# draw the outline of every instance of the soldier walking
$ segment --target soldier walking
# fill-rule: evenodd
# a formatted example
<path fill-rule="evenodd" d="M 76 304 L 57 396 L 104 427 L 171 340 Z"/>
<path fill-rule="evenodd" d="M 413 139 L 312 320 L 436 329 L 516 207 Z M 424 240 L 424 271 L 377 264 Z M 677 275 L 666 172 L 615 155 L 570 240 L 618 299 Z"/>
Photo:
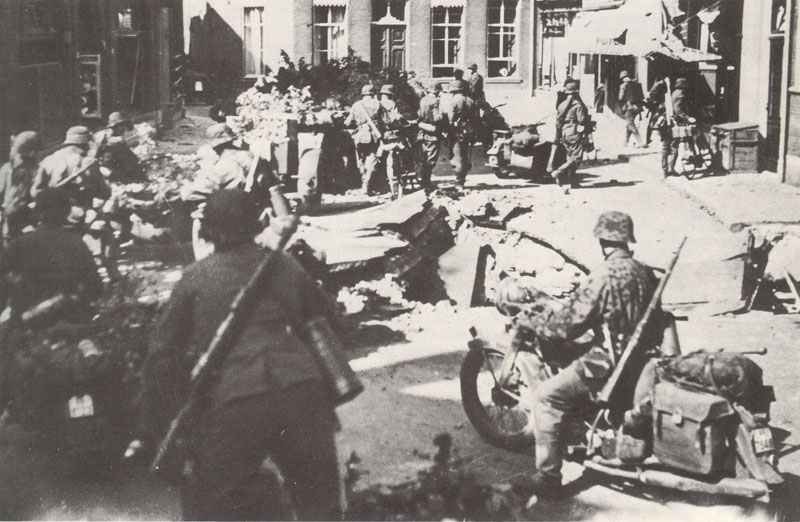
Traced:
<path fill-rule="evenodd" d="M 639 82 L 632 79 L 627 71 L 621 71 L 620 76 L 621 84 L 619 90 L 618 100 L 620 104 L 626 123 L 624 147 L 628 147 L 631 137 L 635 138 L 637 147 L 642 147 L 642 140 L 636 122 L 637 117 L 641 111 L 643 95 L 641 85 Z"/>
<path fill-rule="evenodd" d="M 361 88 L 362 98 L 354 103 L 345 122 L 346 127 L 357 127 L 353 136 L 356 147 L 356 152 L 362 179 L 362 189 L 365 194 L 369 194 L 378 164 L 377 151 L 381 135 L 375 123 L 381 105 L 375 97 L 375 87 L 369 84 Z"/>
<path fill-rule="evenodd" d="M 466 177 L 471 167 L 471 154 L 472 142 L 478 122 L 477 111 L 474 101 L 466 95 L 467 85 L 464 80 L 453 80 L 449 86 L 450 98 L 449 103 L 442 109 L 448 132 L 448 140 L 450 144 L 453 157 L 451 161 L 455 171 L 457 185 L 463 188 L 466 182 Z"/>
<path fill-rule="evenodd" d="M 298 335 L 298 328 L 314 317 L 324 316 L 336 325 L 335 314 L 327 296 L 291 256 L 275 250 L 269 282 L 239 331 L 234 345 L 209 392 L 188 446 L 188 472 L 181 489 L 183 517 L 188 520 L 269 520 L 292 519 L 293 512 L 285 510 L 287 490 L 298 520 L 337 520 L 341 512 L 337 456 L 334 437 L 337 426 L 334 405 L 314 356 Z M 202 235 L 214 244 L 214 253 L 185 269 L 157 323 L 143 375 L 146 430 L 154 438 L 161 437 L 188 384 L 188 369 L 205 349 L 229 311 L 232 301 L 254 272 L 266 253 L 252 241 L 259 230 L 258 213 L 251 197 L 243 191 L 226 189 L 209 196 L 202 222 Z M 274 465 L 262 465 L 268 457 Z"/>
<path fill-rule="evenodd" d="M 424 190 L 429 193 L 434 189 L 431 180 L 432 171 L 435 167 L 440 153 L 440 137 L 442 130 L 443 117 L 440 106 L 439 92 L 441 88 L 438 82 L 432 81 L 426 88 L 426 94 L 420 101 L 418 113 L 418 124 L 419 130 L 417 142 L 417 176 Z"/>
<path fill-rule="evenodd" d="M 13 138 L 8 162 L 0 168 L 0 203 L 2 203 L 2 236 L 5 242 L 20 235 L 23 228 L 31 222 L 30 209 L 29 205 L 32 201 L 31 189 L 36 173 L 38 165 L 36 157 L 40 147 L 40 143 L 37 132 L 32 131 L 25 131 L 18 134 Z"/>
<path fill-rule="evenodd" d="M 566 151 L 567 157 L 566 162 L 550 173 L 559 186 L 565 187 L 565 193 L 569 193 L 570 187 L 577 187 L 577 181 L 575 177 L 578 165 L 582 159 L 589 120 L 588 110 L 578 94 L 578 81 L 570 79 L 565 83 L 564 92 L 565 98 L 557 107 L 556 133 L 557 139 Z"/>

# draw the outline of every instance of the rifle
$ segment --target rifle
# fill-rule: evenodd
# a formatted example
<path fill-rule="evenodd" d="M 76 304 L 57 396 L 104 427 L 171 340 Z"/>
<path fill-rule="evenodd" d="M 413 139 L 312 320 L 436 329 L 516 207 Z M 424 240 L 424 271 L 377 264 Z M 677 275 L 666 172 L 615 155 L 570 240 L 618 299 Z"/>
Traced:
<path fill-rule="evenodd" d="M 638 323 L 634 332 L 628 341 L 624 351 L 621 356 L 610 377 L 597 396 L 596 401 L 602 404 L 608 404 L 617 389 L 620 379 L 629 361 L 632 357 L 634 352 L 638 351 L 641 337 L 648 322 L 659 303 L 664 290 L 687 239 L 685 235 L 668 266 L 666 271 L 652 297 L 644 314 Z"/>
<path fill-rule="evenodd" d="M 92 159 L 91 161 L 72 174 L 57 183 L 54 188 L 59 188 L 64 186 L 76 179 L 98 163 L 98 159 Z"/>
<path fill-rule="evenodd" d="M 209 345 L 196 362 L 190 374 L 190 390 L 185 403 L 171 422 L 168 431 L 160 443 L 150 468 L 152 472 L 165 475 L 169 478 L 179 479 L 183 472 L 182 454 L 190 425 L 200 410 L 203 399 L 219 368 L 235 345 L 243 323 L 259 298 L 265 281 L 272 274 L 271 266 L 275 256 L 270 253 L 264 258 L 248 281 L 242 288 L 232 302 L 228 314 L 218 327 Z M 279 188 L 275 186 L 270 189 L 273 208 L 277 215 L 285 215 L 289 213 L 288 204 Z M 281 236 L 275 251 L 283 250 L 294 231 L 286 231 Z"/>

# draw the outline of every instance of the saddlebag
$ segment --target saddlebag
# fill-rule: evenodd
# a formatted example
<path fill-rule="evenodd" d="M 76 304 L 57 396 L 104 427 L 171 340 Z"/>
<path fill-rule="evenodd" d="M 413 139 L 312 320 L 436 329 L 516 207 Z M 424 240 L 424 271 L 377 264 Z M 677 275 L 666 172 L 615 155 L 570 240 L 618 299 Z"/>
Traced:
<path fill-rule="evenodd" d="M 660 382 L 654 387 L 653 404 L 653 453 L 663 464 L 691 473 L 703 475 L 714 475 L 725 469 L 729 438 L 735 425 L 734 409 L 728 401 L 720 396 L 684 388 L 672 382 Z"/>

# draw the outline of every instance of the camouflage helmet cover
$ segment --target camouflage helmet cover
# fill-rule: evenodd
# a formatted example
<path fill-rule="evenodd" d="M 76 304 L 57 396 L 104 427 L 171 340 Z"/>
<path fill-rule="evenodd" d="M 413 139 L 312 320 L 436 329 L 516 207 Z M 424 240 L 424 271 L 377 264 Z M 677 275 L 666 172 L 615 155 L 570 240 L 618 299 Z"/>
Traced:
<path fill-rule="evenodd" d="M 618 211 L 609 211 L 601 214 L 594 229 L 594 236 L 599 239 L 616 242 L 635 243 L 634 228 L 632 219 L 628 214 Z"/>
<path fill-rule="evenodd" d="M 375 94 L 375 87 L 371 84 L 365 84 L 361 89 L 361 94 L 362 96 L 373 95 Z"/>

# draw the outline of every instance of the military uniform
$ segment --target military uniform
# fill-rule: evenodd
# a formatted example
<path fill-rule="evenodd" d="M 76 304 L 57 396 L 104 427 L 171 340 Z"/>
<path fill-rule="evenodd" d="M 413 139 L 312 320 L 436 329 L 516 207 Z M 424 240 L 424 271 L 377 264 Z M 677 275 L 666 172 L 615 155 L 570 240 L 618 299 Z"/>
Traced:
<path fill-rule="evenodd" d="M 418 166 L 417 175 L 424 189 L 428 190 L 432 189 L 431 180 L 431 174 L 437 163 L 440 152 L 439 134 L 441 130 L 443 119 L 439 103 L 439 99 L 434 92 L 428 92 L 420 101 L 418 113 L 420 130 L 418 134 L 417 147 Z"/>
<path fill-rule="evenodd" d="M 484 87 L 484 80 L 482 75 L 477 72 L 477 67 L 473 69 L 471 68 L 472 73 L 468 81 L 468 94 L 480 109 L 486 102 Z"/>
<path fill-rule="evenodd" d="M 448 138 L 451 146 L 453 158 L 451 162 L 455 171 L 457 183 L 463 187 L 466 181 L 466 177 L 471 167 L 471 156 L 472 142 L 477 125 L 477 115 L 475 102 L 464 94 L 467 84 L 462 80 L 454 80 L 450 86 L 451 96 L 449 102 L 442 110 L 448 131 Z"/>
<path fill-rule="evenodd" d="M 625 139 L 624 146 L 628 146 L 631 136 L 635 137 L 637 146 L 643 144 L 635 119 L 641 111 L 640 101 L 641 85 L 640 83 L 629 79 L 626 72 L 619 89 L 618 101 L 620 102 L 624 118 L 626 122 Z"/>
<path fill-rule="evenodd" d="M 2 205 L 3 217 L 2 235 L 4 240 L 19 236 L 26 225 L 31 221 L 28 203 L 32 203 L 31 189 L 38 166 L 35 160 L 32 156 L 38 148 L 38 135 L 32 131 L 24 131 L 14 138 L 11 149 L 9 161 L 0 168 L 0 204 Z"/>
<path fill-rule="evenodd" d="M 57 187 L 68 178 L 91 163 L 94 159 L 88 156 L 88 147 L 91 137 L 89 131 L 84 127 L 79 126 L 71 128 L 67 131 L 67 136 L 61 148 L 44 159 L 40 165 L 32 186 L 32 196 L 34 197 L 46 187 Z M 110 188 L 97 167 L 89 167 L 79 178 L 73 180 L 64 187 L 70 195 L 72 204 L 84 209 L 91 208 L 93 198 L 106 199 L 112 194 Z"/>
<path fill-rule="evenodd" d="M 585 144 L 586 132 L 586 126 L 590 120 L 587 107 L 578 96 L 576 86 L 575 90 L 569 91 L 569 95 L 557 107 L 556 135 L 560 137 L 560 144 L 566 149 L 567 161 L 557 169 L 550 174 L 560 184 L 574 184 L 574 175 L 582 158 Z"/>
<path fill-rule="evenodd" d="M 522 312 L 515 317 L 514 343 L 519 342 L 532 334 L 545 342 L 556 343 L 562 351 L 574 352 L 578 349 L 571 342 L 589 331 L 595 331 L 595 338 L 591 346 L 564 370 L 539 385 L 528 399 L 532 401 L 533 429 L 535 433 L 537 472 L 560 483 L 561 456 L 560 447 L 561 428 L 565 415 L 584 404 L 590 404 L 592 395 L 600 390 L 613 371 L 614 364 L 644 314 L 658 282 L 649 268 L 635 260 L 627 248 L 620 246 L 611 250 L 604 261 L 564 306 L 540 306 L 522 305 Z M 606 229 L 616 226 L 615 218 L 606 221 Z M 603 343 L 603 331 L 608 332 L 612 338 Z M 631 223 L 630 240 L 633 240 Z"/>
<path fill-rule="evenodd" d="M 364 191 L 368 192 L 378 165 L 377 151 L 380 138 L 373 127 L 377 127 L 376 122 L 380 108 L 379 101 L 372 96 L 366 96 L 354 103 L 345 122 L 346 126 L 356 125 L 356 130 L 353 136 L 356 148 L 357 157 L 359 161 L 362 178 L 362 187 Z"/>
<path fill-rule="evenodd" d="M 190 446 L 191 473 L 181 491 L 184 519 L 221 520 L 255 520 L 288 518 L 288 514 L 279 510 L 280 489 L 277 480 L 261 469 L 261 462 L 268 456 L 280 467 L 301 520 L 336 520 L 339 508 L 339 484 L 335 440 L 336 421 L 333 406 L 313 355 L 297 335 L 299 325 L 320 314 L 335 319 L 327 297 L 290 255 L 275 251 L 269 283 L 242 328 L 233 349 L 224 362 L 216 381 L 207 394 L 207 404 L 199 419 Z M 149 431 L 159 437 L 185 394 L 189 369 L 209 343 L 216 330 L 226 316 L 231 302 L 262 260 L 266 252 L 249 241 L 215 253 L 187 267 L 157 323 L 144 371 L 144 395 Z"/>

